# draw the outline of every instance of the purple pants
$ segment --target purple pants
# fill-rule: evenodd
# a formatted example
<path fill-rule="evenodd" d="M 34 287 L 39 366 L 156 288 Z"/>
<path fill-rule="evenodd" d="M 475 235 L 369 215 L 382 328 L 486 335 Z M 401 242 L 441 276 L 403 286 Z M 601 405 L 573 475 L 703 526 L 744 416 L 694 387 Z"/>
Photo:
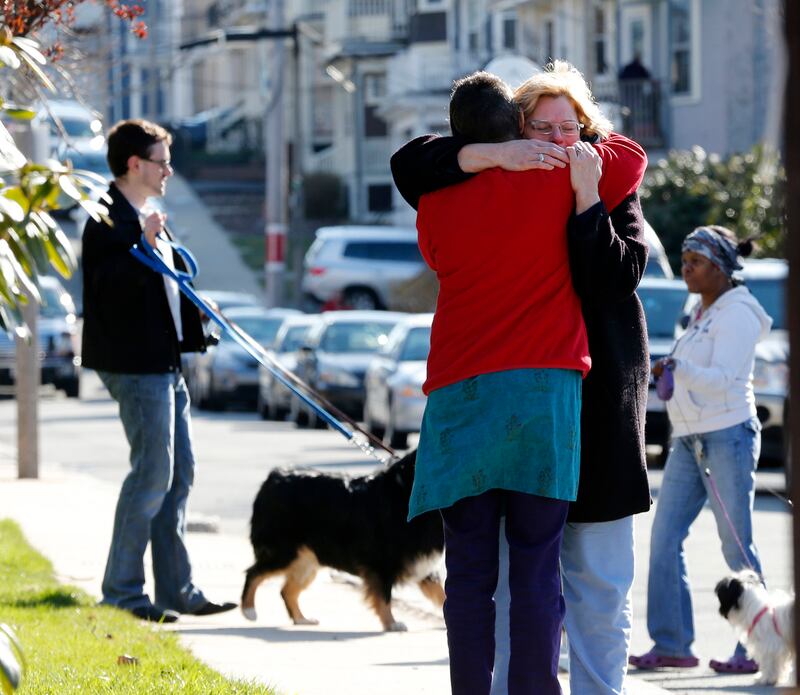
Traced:
<path fill-rule="evenodd" d="M 509 695 L 549 695 L 562 693 L 557 679 L 560 636 L 565 611 L 559 575 L 559 554 L 568 508 L 568 502 L 523 493 L 500 490 L 491 490 L 480 495 L 462 499 L 441 512 L 444 521 L 446 578 L 444 615 L 447 628 L 452 695 L 486 695 L 490 693 L 494 658 L 495 608 L 493 597 L 498 580 L 499 524 L 503 510 L 506 515 L 506 535 L 509 546 L 510 630 Z"/>

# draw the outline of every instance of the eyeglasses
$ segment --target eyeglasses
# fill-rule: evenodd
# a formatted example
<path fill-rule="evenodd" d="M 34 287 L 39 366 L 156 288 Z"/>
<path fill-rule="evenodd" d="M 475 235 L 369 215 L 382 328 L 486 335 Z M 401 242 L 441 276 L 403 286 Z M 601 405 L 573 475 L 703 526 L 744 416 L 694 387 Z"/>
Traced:
<path fill-rule="evenodd" d="M 563 135 L 574 135 L 579 133 L 585 125 L 575 120 L 568 120 L 558 123 L 553 123 L 549 121 L 541 120 L 529 120 L 528 124 L 536 134 L 543 135 L 548 135 L 552 134 L 553 130 L 557 127 Z"/>
<path fill-rule="evenodd" d="M 171 167 L 171 160 L 165 159 L 161 160 L 157 160 L 151 159 L 144 157 L 139 157 L 144 161 L 152 163 L 157 164 L 162 171 L 168 171 Z"/>

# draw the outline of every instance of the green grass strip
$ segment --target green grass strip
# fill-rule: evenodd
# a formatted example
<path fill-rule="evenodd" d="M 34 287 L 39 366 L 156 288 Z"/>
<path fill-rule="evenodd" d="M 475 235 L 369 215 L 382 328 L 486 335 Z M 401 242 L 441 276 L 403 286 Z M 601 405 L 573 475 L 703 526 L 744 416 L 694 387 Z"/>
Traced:
<path fill-rule="evenodd" d="M 17 525 L 8 519 L 0 521 L 0 621 L 8 624 L 15 630 L 23 647 L 27 665 L 19 695 L 38 694 L 170 694 L 174 693 L 255 694 L 275 695 L 275 691 L 257 684 L 227 679 L 195 659 L 187 650 L 181 647 L 175 634 L 140 621 L 124 611 L 96 604 L 95 600 L 78 588 L 59 584 L 54 578 L 52 564 L 29 546 Z M 135 657 L 136 664 L 120 664 L 117 659 L 124 655 Z"/>

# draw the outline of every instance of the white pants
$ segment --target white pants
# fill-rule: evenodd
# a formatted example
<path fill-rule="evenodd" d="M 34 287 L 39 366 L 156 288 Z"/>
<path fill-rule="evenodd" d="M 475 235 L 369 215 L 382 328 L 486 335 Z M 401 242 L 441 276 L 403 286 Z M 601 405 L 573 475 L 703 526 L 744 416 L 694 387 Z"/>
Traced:
<path fill-rule="evenodd" d="M 632 621 L 631 593 L 634 576 L 634 537 L 633 516 L 609 522 L 568 524 L 565 528 L 560 558 L 566 610 L 565 626 L 569 642 L 570 668 L 570 688 L 573 695 L 621 695 L 624 691 Z M 500 570 L 496 595 L 496 653 L 491 695 L 507 695 L 507 683 L 509 648 L 509 609 L 507 541 L 501 524 L 500 539 Z"/>

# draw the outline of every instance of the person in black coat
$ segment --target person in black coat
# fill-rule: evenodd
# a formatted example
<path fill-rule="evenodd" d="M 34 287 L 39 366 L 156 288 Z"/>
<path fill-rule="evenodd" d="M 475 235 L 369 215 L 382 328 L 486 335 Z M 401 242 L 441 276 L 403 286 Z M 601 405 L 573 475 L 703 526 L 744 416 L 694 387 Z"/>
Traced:
<path fill-rule="evenodd" d="M 646 327 L 642 306 L 635 292 L 647 262 L 644 222 L 638 196 L 634 193 L 609 213 L 600 201 L 570 220 L 566 233 L 574 284 L 581 299 L 593 366 L 583 383 L 581 427 L 581 474 L 577 501 L 571 504 L 562 550 L 562 569 L 567 607 L 566 626 L 570 644 L 571 688 L 580 693 L 621 693 L 627 668 L 631 614 L 630 592 L 633 579 L 633 515 L 650 510 L 651 502 L 646 469 L 644 425 L 649 376 L 649 361 Z M 471 143 L 458 137 L 423 136 L 408 143 L 392 156 L 391 166 L 395 182 L 403 198 L 416 209 L 420 196 L 444 186 L 460 183 L 477 171 L 494 166 L 512 169 L 562 167 L 568 158 L 564 148 L 579 138 L 565 138 L 558 125 L 531 118 L 542 96 L 568 95 L 580 119 L 582 139 L 590 141 L 609 136 L 610 125 L 594 104 L 580 74 L 569 65 L 559 62 L 550 70 L 525 82 L 514 95 L 525 113 L 527 140 L 496 145 Z M 500 648 L 496 658 L 493 694 L 505 692 L 501 677 L 505 656 Z M 507 635 L 498 633 L 497 645 L 507 644 Z M 498 602 L 498 628 L 503 615 Z"/>
<path fill-rule="evenodd" d="M 133 120 L 117 123 L 108 134 L 108 161 L 115 178 L 109 189 L 108 221 L 89 219 L 84 229 L 82 250 L 84 319 L 82 349 L 82 366 L 95 370 L 119 406 L 120 416 L 130 447 L 131 469 L 123 483 L 116 509 L 110 549 L 102 586 L 103 603 L 126 609 L 143 620 L 174 622 L 180 613 L 207 615 L 235 608 L 236 603 L 214 604 L 192 582 L 190 563 L 184 541 L 186 503 L 194 476 L 189 397 L 180 369 L 180 352 L 204 350 L 205 344 L 199 311 L 179 290 L 176 282 L 146 267 L 133 257 L 129 249 L 143 237 L 160 252 L 167 264 L 185 270 L 180 258 L 170 247 L 165 215 L 149 206 L 148 197 L 162 195 L 172 171 L 169 156 L 170 136 L 164 129 L 148 121 Z M 144 592 L 144 552 L 150 541 L 156 594 L 154 603 Z"/>

